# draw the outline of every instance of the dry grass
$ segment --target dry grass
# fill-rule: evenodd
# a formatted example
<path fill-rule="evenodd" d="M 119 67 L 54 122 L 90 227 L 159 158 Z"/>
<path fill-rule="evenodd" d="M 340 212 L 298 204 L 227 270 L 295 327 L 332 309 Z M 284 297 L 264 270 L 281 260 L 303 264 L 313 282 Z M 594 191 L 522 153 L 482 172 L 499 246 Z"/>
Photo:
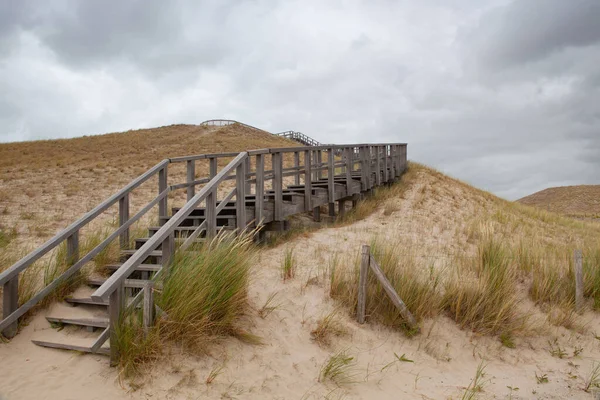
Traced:
<path fill-rule="evenodd" d="M 552 187 L 535 193 L 518 200 L 520 203 L 537 207 L 549 211 L 577 217 L 600 218 L 600 185 L 582 185 L 578 186 Z"/>
<path fill-rule="evenodd" d="M 348 331 L 341 321 L 339 314 L 335 309 L 318 319 L 316 326 L 311 332 L 311 338 L 320 345 L 326 346 L 331 345 L 332 340 L 334 337 L 338 337 L 346 335 Z"/>

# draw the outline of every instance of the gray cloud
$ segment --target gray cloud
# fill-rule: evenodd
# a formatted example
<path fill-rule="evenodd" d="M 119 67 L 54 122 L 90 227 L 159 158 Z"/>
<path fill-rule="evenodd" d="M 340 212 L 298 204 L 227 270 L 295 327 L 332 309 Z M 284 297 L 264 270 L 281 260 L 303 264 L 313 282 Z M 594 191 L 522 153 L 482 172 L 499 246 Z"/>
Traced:
<path fill-rule="evenodd" d="M 274 131 L 297 129 L 325 142 L 408 141 L 410 156 L 507 198 L 517 198 L 548 186 L 598 182 L 600 139 L 600 72 L 600 4 L 593 0 L 472 1 L 468 0 L 414 2 L 379 0 L 368 2 L 362 0 L 321 2 L 308 0 L 200 1 L 60 1 L 49 3 L 10 0 L 0 4 L 0 141 L 76 136 L 177 123 L 197 123 L 205 119 L 221 117 L 236 119 Z"/>

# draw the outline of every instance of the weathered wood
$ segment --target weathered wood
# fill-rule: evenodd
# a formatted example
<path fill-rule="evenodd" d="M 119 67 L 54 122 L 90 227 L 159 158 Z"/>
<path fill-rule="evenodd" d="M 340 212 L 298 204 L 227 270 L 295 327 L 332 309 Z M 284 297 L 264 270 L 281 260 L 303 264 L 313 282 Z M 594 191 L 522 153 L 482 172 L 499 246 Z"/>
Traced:
<path fill-rule="evenodd" d="M 172 235 L 174 230 L 187 218 L 200 202 L 204 200 L 208 194 L 213 188 L 208 185 L 203 188 L 159 229 L 141 248 L 137 250 L 135 254 L 127 260 L 117 272 L 108 278 L 106 283 L 95 291 L 91 297 L 99 299 L 108 297 L 116 287 L 120 285 L 122 281 L 126 279 L 136 267 L 144 261 L 147 257 L 168 235 Z M 216 175 L 212 183 L 216 185 L 225 179 L 233 169 L 237 167 L 247 155 L 246 151 L 241 153 Z"/>
<path fill-rule="evenodd" d="M 70 236 L 67 239 L 66 251 L 67 251 L 66 259 L 67 265 L 71 266 L 76 263 L 79 259 L 79 231 L 77 230 Z"/>
<path fill-rule="evenodd" d="M 327 179 L 328 183 L 328 193 L 329 203 L 333 203 L 335 200 L 335 193 L 334 178 L 335 174 L 334 163 L 334 155 L 333 151 L 330 150 L 328 153 L 328 175 Z"/>
<path fill-rule="evenodd" d="M 401 315 L 409 327 L 413 329 L 417 327 L 417 323 L 414 317 L 400 297 L 398 295 L 393 287 L 386 277 L 378 264 L 371 254 L 369 264 L 371 269 L 383 287 L 388 296 L 392 302 L 398 309 Z"/>
<path fill-rule="evenodd" d="M 279 221 L 283 219 L 282 212 L 282 190 L 283 186 L 282 177 L 282 153 L 272 153 L 273 177 L 272 185 L 275 194 L 274 199 L 274 220 Z"/>
<path fill-rule="evenodd" d="M 311 165 L 311 152 L 307 149 L 304 153 L 304 162 L 305 166 L 304 173 L 304 194 L 305 208 L 304 206 L 305 211 L 311 210 L 312 206 L 312 184 L 311 175 L 312 177 L 311 170 L 312 170 Z"/>
<path fill-rule="evenodd" d="M 187 188 L 187 201 L 188 201 L 194 197 L 195 193 L 195 185 L 193 185 L 193 183 L 195 179 L 195 160 L 190 160 L 186 161 L 186 181 L 189 186 Z"/>
<path fill-rule="evenodd" d="M 394 152 L 394 146 L 390 145 L 389 148 L 390 153 L 389 157 L 390 161 L 389 164 L 390 173 L 389 178 L 389 182 L 393 182 L 396 176 L 394 158 L 395 157 Z"/>
<path fill-rule="evenodd" d="M 93 352 L 91 347 L 87 347 L 60 343 L 49 342 L 37 340 L 32 340 L 32 343 L 42 347 L 54 348 L 55 349 L 68 350 L 75 351 L 81 353 L 94 353 L 106 355 L 110 355 L 110 349 L 100 347 Z"/>
<path fill-rule="evenodd" d="M 320 212 L 320 207 L 317 207 L 313 208 L 313 219 L 315 222 L 319 222 L 321 221 Z"/>
<path fill-rule="evenodd" d="M 294 183 L 297 185 L 301 184 L 300 183 L 300 172 L 298 171 L 300 166 L 300 154 L 297 150 L 295 153 L 294 151 L 294 167 L 297 171 L 297 173 L 298 174 L 294 175 Z"/>
<path fill-rule="evenodd" d="M 345 212 L 346 202 L 344 199 L 340 199 L 339 201 L 338 199 L 338 213 L 340 218 L 342 218 L 345 216 Z"/>
<path fill-rule="evenodd" d="M 251 188 L 250 176 L 249 175 L 251 171 L 251 159 L 252 158 L 248 157 L 245 160 L 245 175 L 244 179 L 245 183 L 245 194 L 247 195 L 252 193 Z"/>
<path fill-rule="evenodd" d="M 146 281 L 143 290 L 144 294 L 143 305 L 143 323 L 144 333 L 148 334 L 150 328 L 154 322 L 154 309 L 153 286 L 153 281 Z"/>
<path fill-rule="evenodd" d="M 359 279 L 358 295 L 357 308 L 357 319 L 358 323 L 363 324 L 365 320 L 366 301 L 368 276 L 368 271 L 370 259 L 370 246 L 364 244 L 361 249 L 361 259 Z"/>
<path fill-rule="evenodd" d="M 215 177 L 217 175 L 218 165 L 218 160 L 216 157 L 212 157 L 210 158 L 209 159 L 209 176 L 211 179 Z"/>
<path fill-rule="evenodd" d="M 263 223 L 264 215 L 264 193 L 265 189 L 264 184 L 264 155 L 259 153 L 256 157 L 256 192 L 255 215 L 256 225 L 258 226 Z"/>
<path fill-rule="evenodd" d="M 161 247 L 161 263 L 164 270 L 168 271 L 175 251 L 175 247 L 174 234 L 172 231 L 171 234 L 166 237 L 163 241 Z"/>
<path fill-rule="evenodd" d="M 576 289 L 575 298 L 576 309 L 579 313 L 583 311 L 584 303 L 584 295 L 583 272 L 583 258 L 581 250 L 578 249 L 574 251 L 575 284 L 575 291 Z"/>
<path fill-rule="evenodd" d="M 332 202 L 328 203 L 328 214 L 330 217 L 334 217 L 336 216 L 335 209 L 335 202 Z"/>
<path fill-rule="evenodd" d="M 376 180 L 375 184 L 378 186 L 381 185 L 381 150 L 380 146 L 374 146 L 375 151 L 376 155 L 376 165 L 375 170 L 376 176 Z"/>
<path fill-rule="evenodd" d="M 41 246 L 33 251 L 13 265 L 0 273 L 0 285 L 2 285 L 46 254 L 64 241 L 74 232 L 87 224 L 118 201 L 125 193 L 128 193 L 142 184 L 155 174 L 162 168 L 169 163 L 168 159 L 162 161 L 156 165 L 116 193 L 90 211 L 56 235 L 47 241 Z"/>
<path fill-rule="evenodd" d="M 167 189 L 168 174 L 167 164 L 159 171 L 158 178 L 158 195 Z M 166 197 L 159 202 L 158 207 L 158 217 L 162 216 L 167 215 L 168 203 L 168 198 Z"/>
<path fill-rule="evenodd" d="M 123 226 L 129 219 L 130 215 L 129 216 L 130 212 L 129 193 L 123 195 L 119 201 L 119 226 Z M 119 236 L 120 249 L 124 249 L 128 248 L 129 244 L 130 237 L 129 232 L 131 231 L 127 227 Z"/>
<path fill-rule="evenodd" d="M 242 162 L 237 166 L 236 171 L 236 225 L 239 235 L 245 230 L 246 226 L 246 213 L 245 192 L 246 188 L 245 179 L 246 170 L 245 172 L 246 163 Z"/>
<path fill-rule="evenodd" d="M 383 149 L 383 179 L 386 184 L 389 180 L 388 171 L 388 146 L 384 145 L 382 151 Z"/>
<path fill-rule="evenodd" d="M 316 161 L 318 166 L 317 169 L 317 178 L 318 180 L 323 179 L 322 164 L 323 164 L 322 157 L 322 150 L 317 150 L 317 156 Z"/>
<path fill-rule="evenodd" d="M 18 294 L 19 276 L 17 275 L 3 285 L 3 319 L 5 319 L 18 309 Z M 15 336 L 17 332 L 18 324 L 16 320 L 9 325 L 3 330 L 0 332 L 7 338 L 11 338 Z"/>
<path fill-rule="evenodd" d="M 216 233 L 217 220 L 216 203 L 216 188 L 214 190 L 208 193 L 206 200 L 206 213 L 205 217 L 206 227 L 206 235 L 208 239 L 215 237 Z"/>
<path fill-rule="evenodd" d="M 345 152 L 346 156 L 346 166 L 345 170 L 346 180 L 346 185 L 347 195 L 349 196 L 353 193 L 352 182 L 353 162 L 352 158 L 353 156 L 353 152 L 352 148 L 347 148 L 343 150 Z"/>
<path fill-rule="evenodd" d="M 110 294 L 108 311 L 109 317 L 109 329 L 110 351 L 110 360 L 111 366 L 117 366 L 119 359 L 119 353 L 117 343 L 118 338 L 116 333 L 121 322 L 121 313 L 124 303 L 124 298 L 123 287 L 120 286 Z"/>

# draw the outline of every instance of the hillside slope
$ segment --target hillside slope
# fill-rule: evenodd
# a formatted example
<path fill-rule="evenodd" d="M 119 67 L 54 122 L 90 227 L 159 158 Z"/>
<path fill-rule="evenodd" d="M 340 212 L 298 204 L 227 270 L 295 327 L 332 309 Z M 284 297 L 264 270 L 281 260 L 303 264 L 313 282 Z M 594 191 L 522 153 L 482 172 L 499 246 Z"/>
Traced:
<path fill-rule="evenodd" d="M 216 127 L 189 125 L 173 125 L 164 127 L 69 139 L 11 143 L 0 144 L 0 230 L 4 232 L 10 231 L 15 245 L 27 244 L 28 248 L 40 244 L 164 158 L 187 155 L 238 151 L 271 147 L 288 147 L 300 145 L 295 142 L 239 125 Z M 156 185 L 141 188 L 147 195 L 133 199 L 133 207 L 149 200 L 156 193 Z M 185 163 L 169 167 L 169 178 L 185 180 Z M 208 172 L 199 167 L 197 176 Z"/>
<path fill-rule="evenodd" d="M 579 217 L 600 217 L 600 185 L 580 185 L 578 186 L 569 186 L 548 188 L 530 195 L 518 200 L 519 203 L 535 206 L 549 211 Z"/>
<path fill-rule="evenodd" d="M 29 339 L 42 339 L 52 334 L 41 314 L 35 317 L 19 336 L 0 348 L 0 358 L 12 368 L 0 374 L 0 385 L 8 396 L 57 398 L 62 397 L 79 398 L 93 392 L 96 398 L 140 399 L 147 398 L 202 398 L 319 399 L 459 399 L 471 393 L 480 398 L 588 399 L 591 395 L 583 390 L 599 355 L 598 338 L 600 319 L 592 304 L 584 314 L 566 313 L 564 319 L 554 317 L 564 306 L 532 302 L 529 286 L 534 284 L 538 266 L 551 266 L 551 271 L 561 268 L 567 281 L 572 249 L 582 248 L 588 268 L 592 263 L 590 250 L 600 246 L 600 226 L 591 222 L 579 221 L 497 198 L 426 167 L 412 164 L 400 183 L 361 204 L 347 220 L 315 230 L 298 231 L 277 247 L 260 249 L 248 292 L 251 307 L 244 329 L 260 337 L 264 345 L 250 345 L 233 338 L 212 345 L 205 356 L 190 355 L 177 348 L 126 389 L 120 388 L 117 370 L 109 368 L 105 359 L 97 356 L 78 356 L 33 346 Z M 514 293 L 520 297 L 519 307 L 530 315 L 531 327 L 506 341 L 457 323 L 453 314 L 441 309 L 422 321 L 421 333 L 409 338 L 399 330 L 378 324 L 370 318 L 363 326 L 353 319 L 353 309 L 331 298 L 332 272 L 353 271 L 361 245 L 379 239 L 396 249 L 407 267 L 444 286 L 455 275 L 471 289 L 470 264 L 478 258 L 481 243 L 490 235 L 507 249 L 506 260 L 523 271 L 514 283 Z M 320 378 L 329 358 L 341 352 L 352 358 L 347 378 L 339 384 Z M 342 327 L 328 346 L 313 341 L 313 333 L 322 319 L 334 313 Z M 284 258 L 291 251 L 296 261 L 296 277 L 283 281 L 281 271 Z M 479 365 L 485 365 L 485 377 L 475 392 L 466 393 Z"/>

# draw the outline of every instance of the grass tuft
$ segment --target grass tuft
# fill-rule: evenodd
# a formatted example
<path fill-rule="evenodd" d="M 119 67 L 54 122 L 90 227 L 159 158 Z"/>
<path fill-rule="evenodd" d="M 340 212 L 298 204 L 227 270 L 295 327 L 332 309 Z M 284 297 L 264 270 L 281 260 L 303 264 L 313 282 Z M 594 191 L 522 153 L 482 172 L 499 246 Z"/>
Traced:
<path fill-rule="evenodd" d="M 348 355 L 345 350 L 337 353 L 332 356 L 325 362 L 320 371 L 319 378 L 319 382 L 331 381 L 339 386 L 356 382 L 356 362 L 354 357 Z"/>
<path fill-rule="evenodd" d="M 293 278 L 296 273 L 296 268 L 297 266 L 296 259 L 293 252 L 295 250 L 292 248 L 286 248 L 282 262 L 281 267 L 281 275 L 283 280 L 286 281 Z"/>
<path fill-rule="evenodd" d="M 333 337 L 345 336 L 348 332 L 340 320 L 339 315 L 336 310 L 334 310 L 320 318 L 317 322 L 317 326 L 311 332 L 311 338 L 320 345 L 330 345 Z"/>

